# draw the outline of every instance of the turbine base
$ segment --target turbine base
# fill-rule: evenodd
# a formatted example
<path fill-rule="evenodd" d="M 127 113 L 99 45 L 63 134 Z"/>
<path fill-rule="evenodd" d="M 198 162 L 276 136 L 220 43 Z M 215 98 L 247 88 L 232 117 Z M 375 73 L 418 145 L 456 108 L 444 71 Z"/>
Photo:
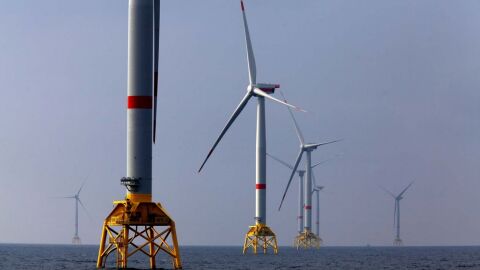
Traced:
<path fill-rule="evenodd" d="M 301 249 L 320 248 L 322 242 L 323 242 L 321 238 L 310 231 L 306 230 L 301 233 L 295 238 L 295 245 L 297 249 L 303 248 Z"/>
<path fill-rule="evenodd" d="M 79 236 L 74 236 L 72 239 L 72 244 L 76 245 L 80 245 L 81 244 L 81 240 Z"/>
<path fill-rule="evenodd" d="M 97 268 L 105 268 L 106 264 L 107 258 L 111 253 L 115 253 L 116 257 L 115 259 L 117 268 L 127 268 L 128 258 L 135 253 L 140 252 L 144 254 L 149 258 L 150 268 L 156 269 L 156 255 L 160 252 L 164 252 L 172 258 L 173 269 L 182 269 L 177 239 L 175 223 L 163 207 L 159 203 L 147 202 L 135 202 L 127 200 L 114 202 L 115 207 L 105 220 L 103 225 L 97 262 Z M 166 241 L 170 240 L 170 244 Z"/>
<path fill-rule="evenodd" d="M 245 239 L 243 247 L 243 255 L 247 252 L 250 247 L 254 253 L 252 254 L 257 254 L 257 248 L 263 249 L 263 253 L 267 253 L 269 248 L 273 249 L 274 254 L 278 253 L 277 239 L 275 234 L 267 225 L 263 224 L 257 224 L 253 226 L 249 226 L 251 227 L 245 236 Z"/>
<path fill-rule="evenodd" d="M 395 238 L 393 245 L 396 246 L 403 246 L 403 241 L 399 238 Z"/>

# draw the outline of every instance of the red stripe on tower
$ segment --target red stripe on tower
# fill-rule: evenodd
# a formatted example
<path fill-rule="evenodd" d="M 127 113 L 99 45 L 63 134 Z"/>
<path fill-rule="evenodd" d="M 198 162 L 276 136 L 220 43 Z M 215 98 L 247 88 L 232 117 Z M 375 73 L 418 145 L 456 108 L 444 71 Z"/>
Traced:
<path fill-rule="evenodd" d="M 307 205 L 306 204 L 305 209 L 309 210 L 307 209 L 311 209 L 311 206 Z"/>
<path fill-rule="evenodd" d="M 256 189 L 266 189 L 266 184 L 256 184 Z"/>
<path fill-rule="evenodd" d="M 127 103 L 127 108 L 130 109 L 151 109 L 152 107 L 152 96 L 128 96 Z"/>

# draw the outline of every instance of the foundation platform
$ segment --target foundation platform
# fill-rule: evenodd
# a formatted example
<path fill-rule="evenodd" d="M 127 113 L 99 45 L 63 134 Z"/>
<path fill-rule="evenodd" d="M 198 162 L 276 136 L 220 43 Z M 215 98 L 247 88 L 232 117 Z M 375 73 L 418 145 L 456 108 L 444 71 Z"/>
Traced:
<path fill-rule="evenodd" d="M 76 245 L 80 245 L 81 243 L 81 238 L 80 240 L 79 236 L 74 236 L 72 239 L 72 244 Z"/>
<path fill-rule="evenodd" d="M 132 255 L 140 252 L 148 257 L 151 270 L 156 268 L 156 255 L 160 252 L 164 252 L 172 258 L 173 269 L 182 269 L 175 226 L 175 223 L 163 207 L 159 203 L 147 202 L 134 202 L 127 199 L 123 201 L 115 201 L 113 210 L 105 220 L 103 225 L 97 264 L 97 268 L 105 268 L 108 256 L 113 253 L 114 255 L 117 268 L 128 268 L 128 260 Z"/>
<path fill-rule="evenodd" d="M 251 226 L 245 237 L 245 240 L 243 248 L 243 255 L 247 252 L 250 247 L 254 253 L 252 254 L 257 254 L 257 249 L 263 250 L 263 253 L 267 253 L 269 248 L 273 249 L 274 254 L 278 254 L 278 249 L 277 242 L 275 234 L 267 225 L 263 224 L 255 224 L 257 225 Z"/>
<path fill-rule="evenodd" d="M 295 245 L 297 249 L 301 249 L 300 248 L 304 249 L 315 248 L 320 248 L 320 247 L 322 240 L 318 236 L 313 233 L 309 231 L 304 231 L 297 236 L 295 240 Z"/>
<path fill-rule="evenodd" d="M 396 246 L 403 246 L 403 243 L 401 239 L 399 238 L 395 238 L 393 245 Z"/>

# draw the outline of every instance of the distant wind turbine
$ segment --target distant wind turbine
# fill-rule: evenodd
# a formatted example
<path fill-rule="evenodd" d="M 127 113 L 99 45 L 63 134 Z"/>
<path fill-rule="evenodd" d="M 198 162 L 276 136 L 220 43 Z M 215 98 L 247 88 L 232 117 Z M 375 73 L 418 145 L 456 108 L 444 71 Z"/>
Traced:
<path fill-rule="evenodd" d="M 304 188 L 305 203 L 304 208 L 304 231 L 297 237 L 296 241 L 297 248 L 301 247 L 303 248 L 320 247 L 320 239 L 311 231 L 312 227 L 311 225 L 312 219 L 311 211 L 312 189 L 312 171 L 311 152 L 317 149 L 317 147 L 337 142 L 341 140 L 336 140 L 323 143 L 306 143 L 293 114 L 289 108 L 287 108 L 293 122 L 300 144 L 300 150 L 290 176 L 278 209 L 280 211 L 286 195 L 294 175 L 305 151 L 306 155 L 306 178 Z M 280 92 L 285 102 L 287 102 L 282 92 Z"/>
<path fill-rule="evenodd" d="M 296 171 L 299 177 L 299 185 L 298 192 L 299 190 L 298 203 L 298 212 L 297 216 L 298 228 L 298 233 L 300 234 L 302 233 L 304 229 L 304 225 L 303 214 L 305 202 L 304 199 L 304 178 L 305 170 L 301 170 L 297 169 Z M 268 156 L 279 163 L 292 170 L 293 170 L 293 166 L 290 164 L 268 153 L 267 152 L 267 156 Z M 324 160 L 315 164 L 311 167 L 312 169 L 333 159 L 334 158 L 330 158 L 325 160 Z M 312 170 L 312 176 L 315 183 L 315 179 Z M 318 209 L 317 212 L 317 221 L 319 218 L 318 213 Z M 317 229 L 317 237 L 318 235 L 318 227 Z M 316 187 L 316 182 L 314 186 Z M 338 156 L 340 155 L 335 155 Z"/>
<path fill-rule="evenodd" d="M 85 181 L 81 186 L 80 188 L 75 195 L 71 196 L 66 196 L 61 198 L 75 199 L 75 234 L 73 238 L 72 239 L 72 243 L 75 244 L 81 244 L 81 240 L 78 234 L 78 205 L 80 204 L 87 214 L 88 216 L 88 212 L 86 208 L 80 199 L 80 193 L 85 183 Z"/>
<path fill-rule="evenodd" d="M 404 190 L 397 195 L 394 194 L 381 186 L 379 187 L 382 189 L 388 194 L 393 197 L 395 201 L 394 218 L 394 228 L 396 225 L 396 236 L 394 240 L 394 245 L 396 246 L 400 246 L 404 245 L 400 237 L 400 202 L 403 198 L 404 193 L 412 186 L 413 182 L 413 180 Z"/>
<path fill-rule="evenodd" d="M 293 114 L 290 109 L 288 109 L 296 131 L 300 144 L 300 150 L 297 157 L 290 176 L 286 187 L 284 192 L 278 209 L 280 210 L 285 198 L 294 175 L 300 162 L 302 158 L 303 153 L 306 153 L 306 174 L 307 178 L 305 188 L 306 201 L 305 210 L 306 226 L 310 231 L 311 227 L 311 197 L 312 183 L 311 170 L 312 166 L 311 157 L 311 152 L 317 149 L 317 147 L 337 142 L 342 140 L 335 140 L 327 142 L 321 143 L 306 143 L 298 125 Z M 285 98 L 282 92 L 282 95 L 286 103 Z"/>
<path fill-rule="evenodd" d="M 312 166 L 312 173 L 313 185 L 312 196 L 315 191 L 316 193 L 316 223 L 315 221 L 316 227 L 316 234 L 321 244 L 323 242 L 322 238 L 320 236 L 320 229 L 319 231 L 320 225 L 320 203 L 319 199 L 320 193 L 324 188 L 324 186 L 319 186 L 317 183 L 313 169 L 318 166 L 334 158 L 332 158 L 319 162 Z M 341 153 L 336 155 L 337 157 L 342 155 Z"/>

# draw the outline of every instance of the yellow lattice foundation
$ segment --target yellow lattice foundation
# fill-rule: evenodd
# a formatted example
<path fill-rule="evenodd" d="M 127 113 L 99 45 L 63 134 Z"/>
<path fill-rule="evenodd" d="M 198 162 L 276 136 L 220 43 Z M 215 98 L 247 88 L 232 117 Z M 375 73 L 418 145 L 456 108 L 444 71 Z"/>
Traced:
<path fill-rule="evenodd" d="M 251 226 L 248 232 L 245 237 L 245 240 L 243 248 L 244 255 L 250 247 L 255 255 L 258 248 L 263 249 L 263 253 L 267 253 L 268 248 L 273 248 L 274 254 L 278 254 L 278 249 L 277 242 L 275 234 L 267 225 L 261 224 L 256 224 L 258 225 Z"/>
<path fill-rule="evenodd" d="M 128 199 L 124 201 L 114 201 L 115 206 L 113 210 L 104 222 L 100 244 L 97 263 L 97 268 L 104 268 L 106 264 L 107 258 L 110 254 L 115 253 L 116 268 L 127 268 L 129 257 L 138 252 L 145 254 L 149 258 L 150 268 L 156 269 L 156 255 L 160 252 L 164 252 L 172 258 L 173 269 L 182 269 L 175 226 L 174 222 L 165 210 L 159 203 L 147 202 L 133 202 Z"/>
<path fill-rule="evenodd" d="M 320 246 L 322 242 L 321 238 L 317 236 L 313 233 L 307 230 L 305 230 L 305 231 L 301 233 L 296 237 L 295 241 L 295 245 L 297 249 L 304 248 L 302 249 L 316 248 L 320 248 Z"/>

